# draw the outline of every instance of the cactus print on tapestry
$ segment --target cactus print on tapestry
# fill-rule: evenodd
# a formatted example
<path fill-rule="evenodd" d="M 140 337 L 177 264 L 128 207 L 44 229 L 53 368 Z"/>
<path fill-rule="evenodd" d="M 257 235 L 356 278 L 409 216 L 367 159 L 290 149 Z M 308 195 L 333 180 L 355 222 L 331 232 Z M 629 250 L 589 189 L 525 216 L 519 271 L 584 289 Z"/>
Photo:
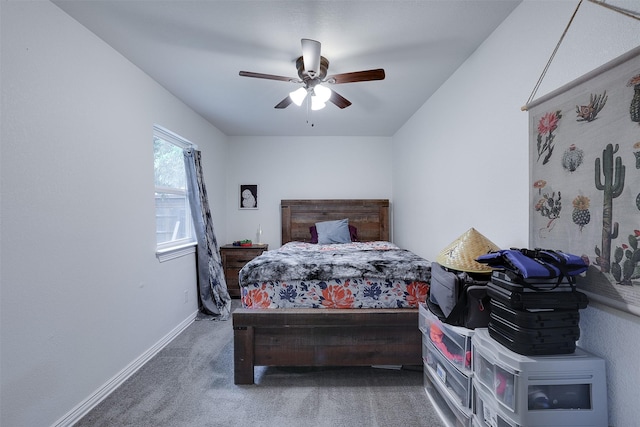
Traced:
<path fill-rule="evenodd" d="M 528 106 L 530 126 L 530 246 L 554 249 L 581 255 L 589 264 L 588 273 L 578 282 L 591 297 L 621 309 L 640 315 L 640 47 Z"/>

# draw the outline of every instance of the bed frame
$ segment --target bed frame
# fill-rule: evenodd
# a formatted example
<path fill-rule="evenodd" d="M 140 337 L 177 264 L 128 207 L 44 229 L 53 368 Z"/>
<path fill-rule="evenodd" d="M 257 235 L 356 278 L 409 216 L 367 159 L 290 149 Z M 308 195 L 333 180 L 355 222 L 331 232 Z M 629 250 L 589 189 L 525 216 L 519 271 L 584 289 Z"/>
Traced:
<path fill-rule="evenodd" d="M 418 328 L 418 309 L 246 309 L 240 308 L 233 311 L 234 347 L 234 384 L 254 384 L 254 366 L 321 366 L 422 365 L 421 333 Z M 362 241 L 389 240 L 389 200 L 340 200 L 281 200 L 282 244 L 292 241 L 306 241 L 310 239 L 309 227 L 320 221 L 348 218 L 350 224 L 358 227 L 358 239 Z"/>

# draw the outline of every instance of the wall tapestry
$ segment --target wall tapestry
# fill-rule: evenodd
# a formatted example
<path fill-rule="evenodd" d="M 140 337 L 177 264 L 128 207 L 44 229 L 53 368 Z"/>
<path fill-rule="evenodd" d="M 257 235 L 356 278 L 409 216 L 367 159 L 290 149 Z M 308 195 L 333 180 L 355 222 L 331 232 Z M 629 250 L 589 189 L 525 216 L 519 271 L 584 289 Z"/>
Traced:
<path fill-rule="evenodd" d="M 528 105 L 530 128 L 530 247 L 557 249 L 581 256 L 590 263 L 586 274 L 578 279 L 578 287 L 592 299 L 640 316 L 640 51 L 639 47 Z"/>

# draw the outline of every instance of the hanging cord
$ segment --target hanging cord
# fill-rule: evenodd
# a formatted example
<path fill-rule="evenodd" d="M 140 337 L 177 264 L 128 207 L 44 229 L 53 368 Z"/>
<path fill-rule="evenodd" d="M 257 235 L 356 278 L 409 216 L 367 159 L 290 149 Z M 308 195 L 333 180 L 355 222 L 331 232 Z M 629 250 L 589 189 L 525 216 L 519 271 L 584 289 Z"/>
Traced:
<path fill-rule="evenodd" d="M 527 107 L 531 102 L 535 96 L 560 46 L 572 23 L 581 5 L 583 0 L 580 0 L 567 25 L 559 40 L 546 65 L 526 103 L 521 109 L 523 111 L 527 111 Z M 593 0 L 586 0 L 592 3 L 601 6 L 637 20 L 640 20 L 640 13 L 604 3 L 603 1 Z"/>
<path fill-rule="evenodd" d="M 526 111 L 528 106 L 533 99 L 539 88 L 545 75 L 549 68 L 558 50 L 574 19 L 581 5 L 583 0 L 580 0 L 567 25 L 554 49 L 537 82 L 525 105 L 521 109 L 522 111 Z"/>
<path fill-rule="evenodd" d="M 603 1 L 593 0 L 587 0 L 590 2 L 601 6 L 614 11 L 622 14 L 626 16 L 640 21 L 640 12 L 637 12 L 622 8 L 612 5 L 607 4 Z"/>

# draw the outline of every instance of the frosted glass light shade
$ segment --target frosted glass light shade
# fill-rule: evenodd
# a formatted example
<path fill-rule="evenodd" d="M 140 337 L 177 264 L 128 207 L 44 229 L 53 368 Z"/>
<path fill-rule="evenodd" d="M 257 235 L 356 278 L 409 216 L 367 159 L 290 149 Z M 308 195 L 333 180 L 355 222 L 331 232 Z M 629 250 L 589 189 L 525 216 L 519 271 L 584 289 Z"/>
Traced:
<path fill-rule="evenodd" d="M 322 109 L 327 105 L 317 96 L 312 96 L 311 99 L 311 109 L 314 110 L 318 110 Z"/>
<path fill-rule="evenodd" d="M 302 103 L 307 95 L 307 91 L 303 86 L 295 91 L 289 93 L 289 95 L 291 99 L 297 106 L 301 106 Z"/>
<path fill-rule="evenodd" d="M 323 103 L 325 103 L 330 99 L 332 92 L 328 87 L 319 84 L 314 87 L 315 96 Z"/>

